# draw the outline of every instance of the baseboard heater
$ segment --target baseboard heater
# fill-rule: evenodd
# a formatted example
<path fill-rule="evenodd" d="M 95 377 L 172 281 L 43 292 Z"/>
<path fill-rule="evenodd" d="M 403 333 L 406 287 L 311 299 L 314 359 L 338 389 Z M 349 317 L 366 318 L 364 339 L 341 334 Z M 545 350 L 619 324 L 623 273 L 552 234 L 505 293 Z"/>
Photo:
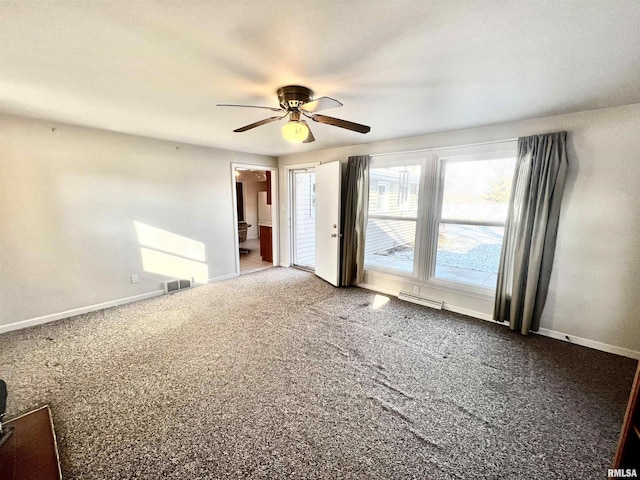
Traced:
<path fill-rule="evenodd" d="M 435 300 L 421 295 L 404 291 L 400 291 L 398 295 L 399 299 L 429 307 L 436 309 L 441 310 L 443 305 L 443 302 L 439 300 Z"/>
<path fill-rule="evenodd" d="M 174 280 L 165 281 L 164 284 L 165 290 L 165 294 L 172 293 L 182 290 L 187 289 L 192 287 L 192 283 L 191 280 L 185 279 L 178 279 Z"/>

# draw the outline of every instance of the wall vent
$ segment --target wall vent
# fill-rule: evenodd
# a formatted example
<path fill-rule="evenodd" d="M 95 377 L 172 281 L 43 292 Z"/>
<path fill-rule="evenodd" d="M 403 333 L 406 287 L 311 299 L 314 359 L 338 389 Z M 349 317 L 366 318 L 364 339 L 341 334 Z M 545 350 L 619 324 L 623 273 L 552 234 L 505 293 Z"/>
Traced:
<path fill-rule="evenodd" d="M 181 290 L 191 288 L 192 284 L 191 280 L 183 279 L 178 279 L 174 280 L 164 281 L 165 293 L 172 293 Z"/>
<path fill-rule="evenodd" d="M 404 291 L 400 291 L 398 297 L 399 299 L 407 301 L 440 310 L 442 309 L 443 301 L 431 299 L 427 297 L 417 294 Z"/>

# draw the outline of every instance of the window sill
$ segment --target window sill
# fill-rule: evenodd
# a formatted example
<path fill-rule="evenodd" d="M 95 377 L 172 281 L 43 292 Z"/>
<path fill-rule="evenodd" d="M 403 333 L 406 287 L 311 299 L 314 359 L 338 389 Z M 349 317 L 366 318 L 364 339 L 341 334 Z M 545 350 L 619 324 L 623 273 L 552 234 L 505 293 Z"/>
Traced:
<path fill-rule="evenodd" d="M 365 266 L 365 273 L 373 273 L 377 275 L 385 276 L 390 278 L 394 277 L 400 279 L 404 279 L 409 280 L 413 282 L 419 282 L 417 275 L 414 273 L 404 272 L 400 270 L 391 269 L 387 269 L 383 267 L 373 266 Z"/>
<path fill-rule="evenodd" d="M 376 277 L 380 277 L 402 282 L 405 282 L 422 287 L 430 288 L 484 300 L 494 301 L 495 297 L 495 289 L 491 289 L 433 278 L 426 280 L 419 280 L 415 274 L 404 274 L 401 272 L 377 268 L 365 267 L 365 274 L 370 274 Z M 371 284 L 371 281 L 366 282 Z"/>
<path fill-rule="evenodd" d="M 424 283 L 424 284 L 431 287 L 466 295 L 478 298 L 494 300 L 495 298 L 495 289 L 487 288 L 482 287 L 470 284 L 466 284 L 459 282 L 454 282 L 435 278 L 431 278 Z"/>

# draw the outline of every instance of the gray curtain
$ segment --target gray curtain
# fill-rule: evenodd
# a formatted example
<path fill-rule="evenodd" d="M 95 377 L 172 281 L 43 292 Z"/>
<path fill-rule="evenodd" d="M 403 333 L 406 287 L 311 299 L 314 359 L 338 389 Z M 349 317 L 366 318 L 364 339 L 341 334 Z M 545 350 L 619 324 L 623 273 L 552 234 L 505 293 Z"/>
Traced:
<path fill-rule="evenodd" d="M 341 273 L 340 286 L 350 286 L 354 281 L 361 284 L 364 279 L 364 254 L 366 221 L 368 206 L 369 180 L 369 156 L 355 156 L 348 159 L 345 178 L 342 211 Z"/>
<path fill-rule="evenodd" d="M 518 330 L 523 334 L 538 330 L 540 318 L 546 299 L 554 256 L 561 202 L 568 166 L 566 151 L 566 132 L 518 138 L 517 161 L 505 231 L 498 275 L 494 313 L 495 320 L 509 323 L 511 330 Z"/>

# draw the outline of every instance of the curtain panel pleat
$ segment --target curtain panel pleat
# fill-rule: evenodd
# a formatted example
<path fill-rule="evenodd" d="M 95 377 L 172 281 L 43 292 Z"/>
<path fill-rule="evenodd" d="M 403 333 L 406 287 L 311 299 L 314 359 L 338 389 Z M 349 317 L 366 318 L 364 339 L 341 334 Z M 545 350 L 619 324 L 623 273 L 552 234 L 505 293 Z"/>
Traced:
<path fill-rule="evenodd" d="M 346 170 L 345 187 L 346 191 L 342 207 L 341 270 L 340 286 L 348 286 L 357 283 L 362 283 L 364 279 L 364 262 L 365 232 L 368 207 L 369 179 L 369 155 L 349 157 Z"/>
<path fill-rule="evenodd" d="M 518 138 L 517 161 L 505 230 L 498 274 L 494 312 L 494 319 L 503 322 L 509 322 L 510 328 L 526 335 L 531 331 L 537 331 L 547 295 L 555 249 L 561 203 L 568 167 L 566 148 L 567 131 L 548 134 Z"/>

